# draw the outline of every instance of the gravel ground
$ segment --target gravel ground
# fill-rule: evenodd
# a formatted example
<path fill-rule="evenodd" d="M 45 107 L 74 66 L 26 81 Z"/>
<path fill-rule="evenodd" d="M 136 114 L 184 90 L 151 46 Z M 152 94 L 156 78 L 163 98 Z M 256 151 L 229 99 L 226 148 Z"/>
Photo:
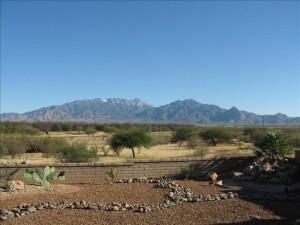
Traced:
<path fill-rule="evenodd" d="M 186 203 L 167 209 L 159 211 L 147 213 L 125 212 L 116 212 L 94 211 L 70 209 L 60 210 L 49 210 L 41 211 L 16 219 L 11 219 L 2 224 L 9 225 L 48 225 L 52 224 L 69 225 L 90 225 L 94 224 L 105 225 L 119 224 L 130 225 L 140 225 L 144 224 L 157 225 L 172 224 L 176 225 L 221 224 L 233 224 L 240 225 L 244 224 L 281 225 L 290 224 L 293 218 L 299 217 L 300 202 L 291 202 L 263 201 L 251 202 L 237 198 L 220 201 L 216 201 L 195 203 Z M 10 208 L 25 202 L 37 202 L 52 201 L 52 202 L 64 200 L 68 201 L 83 200 L 93 202 L 103 202 L 154 203 L 162 201 L 164 194 L 168 193 L 168 189 L 156 189 L 150 184 L 105 184 L 101 185 L 78 185 L 81 189 L 75 193 L 61 194 L 54 193 L 44 194 L 39 194 L 23 197 L 25 196 L 16 197 L 10 200 L 4 200 L 0 201 L 0 208 Z M 178 181 L 178 183 L 190 188 L 197 194 L 210 194 L 222 191 L 220 188 L 208 186 L 207 183 L 192 181 Z"/>

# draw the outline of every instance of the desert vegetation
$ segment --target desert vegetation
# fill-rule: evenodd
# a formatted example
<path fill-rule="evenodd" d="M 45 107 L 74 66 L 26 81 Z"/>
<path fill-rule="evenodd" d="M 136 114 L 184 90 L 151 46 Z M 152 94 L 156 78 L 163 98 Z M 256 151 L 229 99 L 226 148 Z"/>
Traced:
<path fill-rule="evenodd" d="M 141 159 L 183 157 L 193 157 L 208 158 L 216 156 L 223 156 L 248 155 L 261 154 L 265 148 L 272 148 L 267 143 L 273 138 L 280 140 L 281 144 L 286 144 L 285 150 L 279 149 L 275 150 L 285 155 L 293 155 L 293 149 L 299 147 L 300 137 L 299 138 L 300 127 L 259 127 L 241 126 L 237 127 L 213 126 L 208 127 L 188 125 L 160 124 L 98 124 L 76 123 L 24 123 L 2 122 L 0 125 L 1 131 L 0 156 L 3 162 L 21 162 L 26 160 L 49 163 L 58 162 L 105 162 L 122 161 L 134 157 Z M 276 133 L 271 137 L 270 133 Z"/>

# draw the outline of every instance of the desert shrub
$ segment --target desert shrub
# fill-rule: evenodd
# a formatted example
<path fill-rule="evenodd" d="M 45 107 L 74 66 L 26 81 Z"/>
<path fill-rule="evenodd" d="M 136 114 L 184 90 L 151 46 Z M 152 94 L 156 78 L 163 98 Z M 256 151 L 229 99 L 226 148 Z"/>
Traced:
<path fill-rule="evenodd" d="M 188 126 L 186 127 L 181 127 L 177 129 L 176 130 L 172 137 L 172 142 L 175 143 L 177 143 L 182 146 L 183 142 L 188 141 L 194 138 L 195 138 L 196 134 L 196 130 L 192 127 L 188 127 Z"/>
<path fill-rule="evenodd" d="M 7 122 L 3 122 L 5 123 L 1 123 L 0 129 L 2 134 L 23 134 L 32 135 L 39 134 L 41 131 L 38 129 L 34 127 L 30 124 L 26 123 L 21 123 Z"/>
<path fill-rule="evenodd" d="M 62 126 L 62 131 L 72 131 L 73 129 L 73 124 L 71 123 L 63 123 Z"/>
<path fill-rule="evenodd" d="M 85 128 L 84 131 L 88 136 L 95 134 L 97 131 L 94 127 L 89 126 Z"/>
<path fill-rule="evenodd" d="M 86 145 L 78 144 L 72 144 L 72 145 L 65 147 L 59 150 L 57 156 L 62 162 L 71 163 L 78 163 L 89 162 L 97 159 L 98 157 L 97 150 L 95 149 L 87 149 Z"/>
<path fill-rule="evenodd" d="M 7 155 L 8 155 L 8 150 L 6 146 L 5 146 L 3 142 L 0 142 L 0 157 Z"/>
<path fill-rule="evenodd" d="M 187 148 L 192 150 L 197 148 L 198 144 L 199 146 L 199 141 L 196 137 L 195 135 L 194 137 L 188 140 L 186 144 L 186 146 Z"/>
<path fill-rule="evenodd" d="M 84 130 L 83 126 L 79 125 L 75 125 L 74 130 L 79 133 L 82 133 L 80 132 Z"/>
<path fill-rule="evenodd" d="M 68 146 L 69 145 L 64 139 L 60 139 L 48 137 L 27 137 L 26 140 L 27 149 L 26 150 L 27 153 L 44 153 L 45 156 L 48 157 L 51 155 L 53 155 L 61 149 L 62 149 Z"/>
<path fill-rule="evenodd" d="M 216 128 L 209 128 L 205 129 L 199 134 L 201 138 L 211 145 L 215 145 L 221 143 L 227 143 L 231 141 L 233 137 L 231 132 L 224 129 L 215 127 Z"/>
<path fill-rule="evenodd" d="M 42 153 L 47 157 L 52 156 L 59 152 L 63 149 L 67 148 L 70 145 L 64 139 L 48 138 L 44 138 L 42 141 Z"/>
<path fill-rule="evenodd" d="M 26 144 L 27 148 L 26 151 L 28 153 L 35 153 L 42 152 L 43 146 L 42 142 L 42 138 L 40 137 L 26 137 Z"/>
<path fill-rule="evenodd" d="M 103 146 L 101 147 L 101 151 L 102 151 L 104 156 L 108 156 L 110 150 L 109 147 Z"/>
<path fill-rule="evenodd" d="M 291 135 L 290 133 L 290 138 L 291 142 L 295 148 L 300 148 L 300 133 L 292 133 Z"/>
<path fill-rule="evenodd" d="M 203 158 L 207 153 L 208 149 L 206 148 L 208 147 L 202 146 L 201 145 L 197 147 L 193 154 L 194 156 L 199 157 L 202 159 L 203 159 Z"/>
<path fill-rule="evenodd" d="M 152 137 L 150 135 L 146 130 L 138 128 L 131 128 L 129 129 L 120 131 L 114 134 L 113 135 L 110 143 L 111 147 L 116 153 L 121 151 L 124 148 L 128 148 L 132 150 L 132 157 L 135 158 L 135 148 L 138 147 L 148 147 L 150 146 L 152 141 Z"/>
<path fill-rule="evenodd" d="M 271 132 L 271 131 L 267 133 L 267 135 L 262 138 L 261 141 L 255 143 L 255 146 L 259 148 L 257 151 L 257 155 L 262 155 L 273 159 L 280 158 L 282 158 L 293 153 L 293 147 L 289 137 L 278 132 Z"/>
<path fill-rule="evenodd" d="M 266 130 L 268 129 L 263 128 L 259 128 L 255 127 L 257 128 L 246 128 L 243 133 L 245 138 L 244 141 L 255 143 L 255 142 L 259 142 L 266 136 L 268 131 Z"/>
<path fill-rule="evenodd" d="M 184 179 L 189 179 L 194 178 L 196 177 L 196 173 L 197 167 L 195 165 L 191 164 L 191 165 L 186 166 L 181 169 L 181 175 L 182 175 Z"/>
<path fill-rule="evenodd" d="M 11 135 L 9 136 L 2 136 L 1 139 L 1 147 L 0 147 L 2 154 L 5 154 L 10 155 L 14 158 L 18 155 L 22 154 L 26 152 L 26 138 L 23 136 L 15 136 Z"/>
<path fill-rule="evenodd" d="M 150 143 L 154 146 L 155 145 L 160 145 L 169 144 L 171 141 L 171 136 L 168 134 L 163 134 L 159 133 L 161 134 L 154 134 L 150 135 L 152 136 L 152 143 Z"/>

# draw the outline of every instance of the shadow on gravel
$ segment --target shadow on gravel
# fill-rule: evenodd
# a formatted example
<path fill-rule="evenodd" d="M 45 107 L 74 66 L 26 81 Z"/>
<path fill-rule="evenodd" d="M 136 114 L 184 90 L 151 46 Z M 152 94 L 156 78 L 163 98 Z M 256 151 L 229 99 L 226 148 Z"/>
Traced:
<path fill-rule="evenodd" d="M 292 223 L 291 220 L 281 219 L 252 219 L 250 220 L 245 222 L 231 223 L 225 223 L 219 224 L 218 222 L 218 225 L 293 225 L 293 221 Z"/>
<path fill-rule="evenodd" d="M 277 194 L 273 196 L 272 194 L 265 192 L 266 193 L 260 192 L 253 192 L 245 191 L 242 187 L 239 193 L 239 197 L 243 200 L 261 206 L 265 209 L 272 211 L 276 216 L 280 217 L 280 219 L 266 219 L 254 218 L 248 221 L 241 222 L 235 223 L 227 223 L 225 224 L 242 225 L 283 225 L 293 225 L 296 220 L 300 218 L 300 198 L 299 200 L 300 192 L 294 193 L 288 193 L 290 194 L 283 193 Z"/>

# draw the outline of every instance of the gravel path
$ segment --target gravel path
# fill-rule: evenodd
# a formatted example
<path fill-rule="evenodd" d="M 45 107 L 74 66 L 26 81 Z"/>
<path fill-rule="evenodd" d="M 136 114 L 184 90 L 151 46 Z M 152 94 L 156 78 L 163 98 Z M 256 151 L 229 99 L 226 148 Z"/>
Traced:
<path fill-rule="evenodd" d="M 8 220 L 3 223 L 5 225 L 48 225 L 52 224 L 71 225 L 90 225 L 94 224 L 105 225 L 119 224 L 130 225 L 140 225 L 144 224 L 157 225 L 171 225 L 226 224 L 234 224 L 238 225 L 245 224 L 259 224 L 266 225 L 277 224 L 279 225 L 290 224 L 290 220 L 280 220 L 281 217 L 295 218 L 298 214 L 298 210 L 300 207 L 300 202 L 262 202 L 250 202 L 236 198 L 222 201 L 215 201 L 195 203 L 184 203 L 164 210 L 147 213 L 125 212 L 112 212 L 69 209 L 61 210 L 46 210 L 24 216 L 20 218 Z M 10 208 L 25 202 L 44 202 L 49 200 L 53 202 L 62 200 L 69 201 L 77 201 L 82 200 L 94 202 L 104 202 L 153 203 L 160 202 L 168 191 L 167 189 L 155 188 L 150 184 L 104 184 L 102 185 L 78 185 L 80 188 L 79 192 L 59 194 L 56 193 L 17 197 L 13 199 L 0 201 L 0 208 Z M 192 189 L 194 193 L 201 194 L 210 194 L 222 191 L 219 187 L 212 187 L 203 182 L 189 181 L 178 181 L 177 183 L 183 185 Z"/>

